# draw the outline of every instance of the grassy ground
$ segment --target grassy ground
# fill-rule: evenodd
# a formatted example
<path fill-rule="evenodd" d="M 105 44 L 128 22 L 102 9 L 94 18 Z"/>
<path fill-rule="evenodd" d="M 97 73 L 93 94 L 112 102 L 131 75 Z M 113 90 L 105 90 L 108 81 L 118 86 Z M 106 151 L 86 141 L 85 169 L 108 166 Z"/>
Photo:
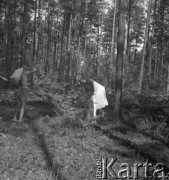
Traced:
<path fill-rule="evenodd" d="M 115 173 L 119 171 L 121 163 L 127 163 L 131 165 L 133 174 L 133 167 L 134 163 L 145 163 L 148 158 L 152 164 L 163 163 L 167 166 L 168 171 L 169 157 L 169 147 L 167 134 L 169 132 L 167 127 L 162 124 L 150 122 L 145 119 L 137 119 L 133 120 L 126 118 L 124 122 L 118 122 L 109 115 L 106 116 L 105 119 L 99 119 L 96 124 L 89 124 L 86 121 L 86 126 L 80 122 L 80 118 L 83 113 L 83 109 L 72 107 L 71 103 L 65 95 L 60 95 L 56 93 L 56 97 L 53 97 L 55 101 L 59 98 L 63 100 L 62 107 L 64 112 L 63 116 L 52 114 L 52 110 L 44 103 L 34 102 L 28 104 L 24 118 L 24 122 L 22 123 L 13 122 L 12 119 L 14 112 L 14 105 L 6 104 L 0 105 L 0 179 L 5 180 L 17 180 L 21 179 L 28 180 L 92 180 L 96 179 L 96 173 L 97 169 L 96 165 L 98 158 L 109 158 L 109 162 L 113 158 L 117 158 L 117 161 L 113 167 Z M 143 168 L 139 170 L 139 179 L 145 179 Z M 109 174 L 109 179 L 113 179 L 112 178 Z M 53 115 L 52 117 L 48 115 Z"/>

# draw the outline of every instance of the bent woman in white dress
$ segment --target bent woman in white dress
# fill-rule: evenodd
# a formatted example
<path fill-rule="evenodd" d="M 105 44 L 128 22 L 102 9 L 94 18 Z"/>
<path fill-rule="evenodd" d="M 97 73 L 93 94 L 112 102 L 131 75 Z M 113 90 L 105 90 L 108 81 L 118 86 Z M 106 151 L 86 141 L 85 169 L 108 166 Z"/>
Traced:
<path fill-rule="evenodd" d="M 85 119 L 91 120 L 92 119 L 97 118 L 97 114 L 96 113 L 97 109 L 101 109 L 108 105 L 108 102 L 106 96 L 106 92 L 105 87 L 93 80 L 88 80 L 89 81 L 85 82 L 85 85 L 84 86 L 86 91 L 91 91 L 87 93 L 89 93 L 90 101 L 89 109 L 87 115 Z"/>

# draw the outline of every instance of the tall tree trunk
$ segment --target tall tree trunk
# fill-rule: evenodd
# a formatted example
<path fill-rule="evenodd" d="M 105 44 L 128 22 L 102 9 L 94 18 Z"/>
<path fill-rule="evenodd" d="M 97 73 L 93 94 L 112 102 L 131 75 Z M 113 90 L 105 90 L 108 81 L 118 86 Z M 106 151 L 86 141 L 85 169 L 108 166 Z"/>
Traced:
<path fill-rule="evenodd" d="M 59 66 L 58 77 L 58 82 L 61 82 L 64 74 L 64 72 L 63 68 L 64 68 L 63 56 L 62 49 L 63 51 L 64 41 L 65 27 L 66 22 L 65 17 L 64 15 L 63 27 L 62 28 L 61 43 L 61 54 L 59 62 Z"/>
<path fill-rule="evenodd" d="M 114 47 L 115 41 L 114 43 L 115 33 L 115 28 L 116 14 L 116 6 L 117 2 L 116 1 L 118 0 L 114 0 L 114 10 L 113 19 L 112 32 L 112 36 L 111 40 L 112 38 L 111 45 L 111 53 L 110 60 L 110 64 L 113 64 L 114 51 Z"/>
<path fill-rule="evenodd" d="M 71 73 L 72 79 L 71 77 L 71 82 L 73 85 L 76 81 L 77 73 L 77 68 L 78 60 L 80 60 L 76 57 L 75 56 L 75 49 L 76 49 L 74 45 L 73 50 L 73 52 L 71 54 L 72 58 L 71 56 L 72 61 L 72 65 L 70 66 L 72 66 Z"/>
<path fill-rule="evenodd" d="M 169 94 L 169 63 L 168 61 L 167 70 L 168 75 L 167 78 L 167 90 L 166 91 L 168 96 Z"/>
<path fill-rule="evenodd" d="M 131 62 L 134 62 L 134 60 L 137 54 L 137 39 L 135 39 L 135 44 L 134 49 L 132 55 Z"/>
<path fill-rule="evenodd" d="M 37 1 L 33 2 L 35 3 L 34 9 L 35 7 L 34 12 L 34 32 L 33 47 L 33 53 L 32 64 L 34 67 L 35 64 L 37 52 L 37 46 L 36 42 L 37 38 L 37 18 L 36 20 L 37 16 L 36 18 L 37 12 Z M 33 87 L 34 81 L 34 74 L 31 74 L 31 83 Z"/>
<path fill-rule="evenodd" d="M 128 67 L 127 58 L 127 48 L 128 44 L 126 43 L 128 43 L 127 38 L 128 40 L 128 26 L 127 17 L 125 17 L 125 33 L 124 46 L 124 61 Z M 128 68 L 127 67 L 127 69 L 128 69 Z"/>
<path fill-rule="evenodd" d="M 124 47 L 125 31 L 125 18 L 127 6 L 127 0 L 119 0 L 119 17 L 118 28 L 117 45 L 117 55 L 116 68 L 116 72 L 115 89 L 115 101 L 114 114 L 118 121 L 122 119 L 122 111 L 121 107 L 122 103 L 122 88 L 123 70 Z"/>
<path fill-rule="evenodd" d="M 10 16 L 10 12 L 11 8 L 10 7 L 10 2 L 12 1 L 8 0 L 10 1 L 7 1 L 6 5 L 5 20 L 5 28 L 4 26 L 5 33 L 4 31 L 5 37 L 5 55 L 6 69 L 6 73 L 9 73 L 11 69 L 10 64 L 11 64 L 10 62 L 11 50 L 10 52 L 11 47 L 10 49 L 11 35 L 11 28 L 10 23 L 11 25 L 10 19 L 11 21 Z"/>
<path fill-rule="evenodd" d="M 101 48 L 103 36 L 102 34 L 103 28 L 103 10 L 101 13 L 101 19 L 100 17 L 101 21 L 100 19 L 101 23 L 100 32 L 99 38 L 100 37 L 98 45 L 98 52 L 97 67 L 97 77 L 99 77 L 100 73 L 100 67 L 101 53 Z"/>
<path fill-rule="evenodd" d="M 163 60 L 164 56 L 163 58 L 165 44 L 164 41 L 164 20 L 165 10 L 166 4 L 166 0 L 162 0 L 161 2 L 160 0 L 160 14 L 161 18 L 160 16 L 161 23 L 160 21 L 161 25 L 160 40 L 160 47 L 161 45 L 160 49 L 161 47 L 160 54 L 161 65 L 161 69 L 160 78 L 162 78 L 163 74 Z"/>
<path fill-rule="evenodd" d="M 55 73 L 57 66 L 56 60 L 56 56 L 57 42 L 57 31 L 55 31 L 54 38 L 54 45 L 53 58 L 53 67 L 52 72 Z M 55 29 L 56 29 L 56 28 L 55 27 Z"/>
<path fill-rule="evenodd" d="M 111 42 L 111 46 L 110 61 L 110 70 L 108 71 L 112 71 L 113 67 L 114 57 L 114 48 L 115 40 L 114 42 L 115 36 L 115 32 L 116 18 L 116 10 L 117 0 L 114 0 L 114 9 L 113 18 L 112 33 Z M 111 86 L 113 89 L 114 84 L 113 86 L 113 79 L 112 79 L 111 80 Z M 111 78 L 112 78 L 112 73 L 113 72 L 108 73 L 110 74 Z"/>
<path fill-rule="evenodd" d="M 154 20 L 156 12 L 157 2 L 157 0 L 155 0 L 155 4 L 153 16 L 153 21 L 152 25 L 153 23 L 152 31 L 151 42 L 150 55 L 149 62 L 148 77 L 148 88 L 151 82 L 151 77 L 152 65 L 152 61 L 153 47 L 154 32 Z"/>
<path fill-rule="evenodd" d="M 8 65 L 8 61 L 7 63 L 8 60 L 7 55 L 8 53 L 7 52 L 8 48 L 7 47 L 8 35 L 7 30 L 8 28 L 7 23 L 8 17 L 7 16 L 8 12 L 7 9 L 9 1 L 8 0 L 6 4 L 5 2 L 5 6 L 4 19 L 4 25 L 3 30 L 4 28 L 3 35 L 4 33 L 3 40 L 4 48 L 4 52 L 2 52 L 3 56 L 5 60 L 5 64 L 6 62 L 5 67 L 5 71 L 8 72 L 8 67 L 7 69 Z M 1 67 L 1 72 L 2 70 L 2 65 Z M 1 7 L 0 11 L 2 8 L 2 6 L 0 6 Z"/>
<path fill-rule="evenodd" d="M 80 76 L 81 74 L 81 59 L 80 52 L 81 42 L 81 38 L 79 35 L 78 42 L 78 48 L 77 59 L 78 57 L 77 64 L 77 75 Z"/>
<path fill-rule="evenodd" d="M 4 31 L 5 36 L 4 41 L 5 39 L 4 45 L 5 43 L 5 56 L 6 70 L 6 74 L 11 73 L 14 61 L 13 58 L 14 50 L 14 46 L 13 41 L 15 41 L 13 34 L 14 25 L 13 12 L 13 7 L 12 9 L 13 4 L 13 0 L 8 0 L 5 4 L 6 11 L 5 12 L 4 29 L 5 33 Z"/>
<path fill-rule="evenodd" d="M 48 24 L 47 27 L 48 27 L 47 30 L 47 45 L 46 50 L 45 65 L 45 74 L 49 73 L 50 66 L 49 62 L 50 64 L 49 59 L 50 61 L 49 56 L 50 42 L 50 36 L 51 38 L 50 33 L 50 23 L 51 25 L 50 18 L 50 12 L 51 8 L 49 6 L 49 1 L 48 4 L 48 9 L 47 24 Z"/>
<path fill-rule="evenodd" d="M 156 51 L 155 59 L 154 72 L 154 80 L 156 78 L 157 66 L 158 53 L 157 49 Z"/>
<path fill-rule="evenodd" d="M 129 0 L 128 5 L 128 24 L 127 37 L 127 55 L 128 63 L 130 63 L 130 26 L 131 22 L 130 24 L 131 18 L 131 0 Z"/>
<path fill-rule="evenodd" d="M 87 1 L 83 0 L 83 9 L 84 9 L 82 21 L 82 26 L 80 27 L 83 27 L 84 22 L 85 18 L 85 14 L 86 2 Z M 86 56 L 86 47 L 87 45 L 86 40 L 86 36 L 84 36 L 84 49 L 83 53 L 84 59 Z"/>
<path fill-rule="evenodd" d="M 161 62 L 160 76 L 160 79 L 163 79 L 164 74 L 163 70 L 164 68 L 164 66 L 165 62 L 164 64 L 165 60 L 164 62 L 165 58 L 164 55 L 166 54 L 167 44 L 165 43 L 163 43 L 163 50 Z"/>
<path fill-rule="evenodd" d="M 69 24 L 68 37 L 67 48 L 68 52 L 70 52 L 71 46 L 71 38 L 72 24 L 72 12 L 70 15 Z"/>
<path fill-rule="evenodd" d="M 59 66 L 60 64 L 59 59 L 60 55 L 59 51 L 60 45 L 59 47 L 60 43 L 60 31 L 58 31 L 57 36 L 57 43 L 56 56 L 56 67 L 57 71 L 59 70 Z M 59 28 L 60 26 L 60 21 L 59 23 Z M 58 72 L 58 73 L 59 73 L 60 72 Z"/>
<path fill-rule="evenodd" d="M 68 53 L 67 60 L 67 66 L 66 79 L 67 83 L 70 79 L 70 75 L 71 65 L 72 62 L 71 61 L 71 39 L 72 25 L 72 11 L 70 14 L 69 25 L 68 36 L 67 49 Z"/>
<path fill-rule="evenodd" d="M 22 40 L 22 46 L 21 61 L 21 66 L 25 65 L 26 61 L 26 48 L 27 34 L 27 18 L 28 4 L 28 0 L 25 0 L 24 5 L 24 9 L 23 22 L 22 37 L 23 37 Z"/>
<path fill-rule="evenodd" d="M 41 21 L 40 23 L 41 19 L 41 0 L 39 0 L 38 3 L 38 10 L 37 25 L 37 31 L 36 44 L 37 48 L 36 55 L 36 60 L 38 64 L 39 62 L 39 56 L 40 56 L 39 52 L 41 48 L 40 47 L 40 27 Z"/>
<path fill-rule="evenodd" d="M 143 78 L 144 71 L 145 57 L 146 52 L 147 40 L 148 34 L 149 20 L 150 16 L 151 4 L 151 0 L 149 0 L 148 7 L 147 18 L 145 31 L 145 35 L 143 48 L 143 52 L 142 61 L 140 75 L 139 86 L 138 93 L 140 94 L 142 90 L 142 86 Z"/>
<path fill-rule="evenodd" d="M 84 37 L 84 45 L 83 58 L 84 56 L 83 61 L 85 61 L 83 67 L 83 73 L 87 72 L 86 71 L 87 64 L 86 59 L 86 47 L 87 49 L 86 37 Z"/>
<path fill-rule="evenodd" d="M 37 52 L 36 54 L 37 48 L 37 42 L 36 44 L 37 36 L 37 18 L 36 20 L 37 16 L 36 18 L 37 12 L 37 1 L 33 2 L 35 3 L 34 16 L 34 34 L 33 49 L 33 56 L 32 63 L 34 67 L 34 65 L 36 60 L 36 56 Z"/>
<path fill-rule="evenodd" d="M 54 37 L 54 45 L 53 60 L 53 65 L 52 72 L 55 73 L 57 69 L 57 63 L 58 49 L 58 42 L 59 44 L 58 40 L 59 32 L 57 29 L 58 19 L 58 14 L 57 16 L 57 20 L 55 24 Z M 60 27 L 60 24 L 59 25 Z"/>
<path fill-rule="evenodd" d="M 16 38 L 14 36 L 13 50 L 12 66 L 12 68 L 11 68 L 13 72 L 16 68 L 16 64 L 18 59 L 17 58 L 18 50 L 18 46 Z M 16 21 L 17 23 L 16 16 L 17 4 L 17 0 L 13 0 L 13 16 L 14 28 L 16 28 Z"/>
<path fill-rule="evenodd" d="M 84 22 L 85 14 L 85 0 L 82 0 L 81 4 L 80 19 L 81 23 L 81 27 L 79 29 L 78 45 L 78 50 L 77 57 L 78 55 L 77 66 L 77 75 L 80 76 L 81 76 L 82 71 L 81 66 L 81 47 L 82 35 Z"/>

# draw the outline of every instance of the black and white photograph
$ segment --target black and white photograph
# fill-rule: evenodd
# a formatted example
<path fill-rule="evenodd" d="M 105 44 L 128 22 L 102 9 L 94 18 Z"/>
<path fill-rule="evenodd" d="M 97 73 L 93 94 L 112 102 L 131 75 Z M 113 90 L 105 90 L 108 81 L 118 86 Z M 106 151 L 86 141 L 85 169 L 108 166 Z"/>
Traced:
<path fill-rule="evenodd" d="M 120 179 L 135 179 L 144 180 L 169 179 L 169 0 L 164 0 L 0 0 L 0 180 L 90 180 L 105 179 L 109 180 Z"/>

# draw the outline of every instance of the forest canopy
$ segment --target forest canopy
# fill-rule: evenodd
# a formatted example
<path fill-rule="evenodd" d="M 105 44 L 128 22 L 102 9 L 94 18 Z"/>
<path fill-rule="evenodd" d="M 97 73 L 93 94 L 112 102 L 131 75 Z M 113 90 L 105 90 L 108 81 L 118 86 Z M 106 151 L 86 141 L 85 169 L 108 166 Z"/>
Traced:
<path fill-rule="evenodd" d="M 139 90 L 141 89 L 161 93 L 168 93 L 169 87 L 168 44 L 169 35 L 168 30 L 169 26 L 168 22 L 169 2 L 166 0 L 123 0 L 119 1 L 97 0 L 52 0 L 48 1 L 42 0 L 10 0 L 6 1 L 4 0 L 0 2 L 0 64 L 1 76 L 8 77 L 15 69 L 24 65 L 29 65 L 39 67 L 42 75 L 55 77 L 57 82 L 74 82 L 76 79 L 84 77 L 93 78 L 93 77 L 111 89 L 115 88 L 116 69 L 118 32 L 120 7 L 120 2 L 126 3 L 124 21 L 125 33 L 124 37 L 123 70 L 123 86 L 128 89 Z"/>

